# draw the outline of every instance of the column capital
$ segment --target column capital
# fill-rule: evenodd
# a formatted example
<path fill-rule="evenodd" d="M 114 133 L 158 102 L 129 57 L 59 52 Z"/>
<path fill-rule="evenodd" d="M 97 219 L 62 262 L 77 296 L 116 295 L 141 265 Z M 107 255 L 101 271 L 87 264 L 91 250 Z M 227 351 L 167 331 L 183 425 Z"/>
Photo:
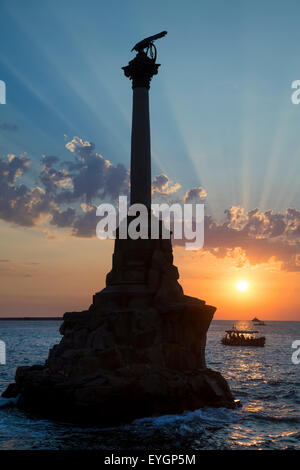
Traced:
<path fill-rule="evenodd" d="M 161 64 L 156 64 L 154 60 L 147 56 L 146 52 L 139 52 L 134 59 L 130 61 L 128 65 L 123 67 L 122 68 L 124 72 L 125 76 L 132 80 L 132 88 L 142 87 L 149 89 L 152 77 L 158 73 L 158 68 Z"/>

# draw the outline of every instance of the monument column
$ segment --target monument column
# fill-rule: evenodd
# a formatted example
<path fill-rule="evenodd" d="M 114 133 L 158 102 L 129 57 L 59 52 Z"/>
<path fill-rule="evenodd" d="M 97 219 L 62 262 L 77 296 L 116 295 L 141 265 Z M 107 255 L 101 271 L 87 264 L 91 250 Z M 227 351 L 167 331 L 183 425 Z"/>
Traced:
<path fill-rule="evenodd" d="M 52 348 L 44 365 L 36 365 L 17 368 L 15 383 L 10 384 L 2 396 L 6 398 L 15 398 L 19 408 L 47 418 L 71 421 L 77 423 L 113 425 L 160 414 L 175 414 L 208 406 L 234 408 L 237 404 L 226 381 L 220 373 L 206 367 L 205 360 L 206 334 L 216 308 L 205 304 L 205 301 L 185 295 L 178 281 L 179 273 L 173 262 L 171 239 L 139 238 L 135 239 L 116 237 L 112 270 L 107 275 L 105 288 L 93 296 L 93 302 L 89 309 L 81 312 L 66 312 L 60 330 L 63 337 L 60 343 Z M 133 106 L 131 168 L 131 203 L 151 204 L 151 193 L 149 103 L 148 96 L 151 77 L 157 73 L 156 50 L 153 41 L 166 35 L 165 31 L 136 43 L 133 49 L 137 51 L 137 56 L 123 70 L 133 83 Z"/>
<path fill-rule="evenodd" d="M 144 51 L 140 51 L 132 61 L 127 66 L 123 68 L 125 75 L 132 80 L 133 96 L 132 121 L 131 148 L 131 169 L 130 178 L 131 186 L 130 195 L 130 205 L 137 203 L 144 204 L 150 211 L 151 207 L 151 154 L 150 131 L 149 104 L 149 96 L 150 82 L 153 75 L 157 74 L 159 65 L 155 63 L 155 58 L 149 58 Z"/>

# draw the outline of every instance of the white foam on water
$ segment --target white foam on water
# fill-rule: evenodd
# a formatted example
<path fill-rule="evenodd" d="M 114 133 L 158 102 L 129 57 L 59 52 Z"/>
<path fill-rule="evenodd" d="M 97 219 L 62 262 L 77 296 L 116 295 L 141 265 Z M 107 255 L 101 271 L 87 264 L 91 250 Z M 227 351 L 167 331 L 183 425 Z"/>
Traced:
<path fill-rule="evenodd" d="M 205 408 L 192 411 L 187 411 L 181 414 L 167 415 L 156 417 L 151 417 L 138 419 L 132 422 L 135 425 L 145 424 L 151 425 L 155 427 L 160 427 L 169 426 L 175 424 L 186 424 L 199 421 L 204 422 L 211 424 L 215 424 L 230 423 L 234 422 L 240 417 L 240 413 L 236 410 L 221 408 Z"/>

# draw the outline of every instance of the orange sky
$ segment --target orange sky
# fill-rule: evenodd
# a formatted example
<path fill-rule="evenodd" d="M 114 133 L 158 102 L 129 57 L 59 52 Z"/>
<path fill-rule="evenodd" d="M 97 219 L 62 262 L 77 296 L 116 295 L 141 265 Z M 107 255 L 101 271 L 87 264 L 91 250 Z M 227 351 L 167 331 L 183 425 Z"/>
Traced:
<path fill-rule="evenodd" d="M 260 7 L 262 2 L 247 2 L 247 8 L 236 8 L 233 15 L 226 2 L 187 2 L 155 2 L 159 7 L 160 18 L 168 23 L 169 35 L 159 43 L 159 73 L 150 84 L 152 194 L 162 201 L 205 203 L 205 239 L 207 250 L 194 253 L 175 248 L 175 260 L 185 292 L 204 299 L 217 307 L 215 318 L 248 319 L 255 315 L 264 319 L 299 320 L 300 233 L 299 152 L 300 103 L 296 106 L 291 99 L 295 91 L 291 85 L 299 79 L 299 16 L 296 8 L 287 9 L 284 2 L 272 2 L 272 9 Z M 149 14 L 148 2 L 137 2 L 140 8 L 128 9 L 125 1 L 116 9 L 113 2 L 93 2 L 93 10 L 84 2 L 78 2 L 78 12 L 68 24 L 64 2 L 30 2 L 18 2 L 0 2 L 5 21 L 1 27 L 1 80 L 5 82 L 7 91 L 6 104 L 1 106 L 0 135 L 0 316 L 61 315 L 67 310 L 79 310 L 90 306 L 93 293 L 104 287 L 106 273 L 110 270 L 113 243 L 95 239 L 96 207 L 102 202 L 116 202 L 118 195 L 128 195 L 130 190 L 130 137 L 132 117 L 132 91 L 130 83 L 121 70 L 134 56 L 130 51 L 134 43 L 157 29 L 157 14 Z M 247 280 L 251 287 L 243 294 L 234 285 L 241 279 Z M 117 16 L 123 21 L 122 28 L 115 28 Z M 12 30 L 13 41 L 6 41 Z"/>
<path fill-rule="evenodd" d="M 236 262 L 234 258 L 217 258 L 210 254 L 202 252 L 192 253 L 176 249 L 175 261 L 180 269 L 181 281 L 183 288 L 187 294 L 204 298 L 206 302 L 216 306 L 215 319 L 251 319 L 255 316 L 268 320 L 300 320 L 299 277 L 299 272 L 288 272 L 280 270 L 280 264 L 273 262 L 252 266 L 248 264 L 241 268 L 236 268 Z M 248 280 L 250 286 L 246 292 L 239 292 L 236 288 L 236 282 L 242 279 Z"/>
<path fill-rule="evenodd" d="M 61 231 L 54 234 L 54 238 L 47 238 L 42 230 L 14 228 L 2 223 L 1 227 L 0 280 L 0 316 L 60 316 L 66 311 L 80 310 L 90 307 L 93 293 L 104 287 L 105 275 L 110 270 L 113 242 L 96 239 L 89 239 L 71 237 Z M 300 273 L 281 271 L 279 263 L 273 262 L 251 266 L 247 263 L 241 268 L 236 267 L 241 255 L 238 251 L 234 257 L 218 258 L 202 250 L 198 252 L 187 251 L 182 248 L 174 247 L 174 261 L 180 271 L 180 281 L 186 294 L 198 297 L 217 307 L 215 319 L 250 319 L 256 315 L 265 320 L 300 320 L 299 279 Z M 243 294 L 236 289 L 235 284 L 240 279 L 248 280 L 250 287 Z"/>

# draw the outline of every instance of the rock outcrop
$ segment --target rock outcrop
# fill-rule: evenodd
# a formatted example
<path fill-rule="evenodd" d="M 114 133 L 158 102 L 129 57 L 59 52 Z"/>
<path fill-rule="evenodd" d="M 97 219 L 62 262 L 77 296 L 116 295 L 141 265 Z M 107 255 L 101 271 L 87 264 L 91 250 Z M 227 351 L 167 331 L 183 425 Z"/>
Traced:
<path fill-rule="evenodd" d="M 179 413 L 187 409 L 192 410 L 203 406 L 234 407 L 234 400 L 227 384 L 220 374 L 205 367 L 205 337 L 214 309 L 194 299 L 186 298 L 185 303 L 170 305 L 169 310 L 160 311 L 154 308 L 144 309 L 125 309 L 113 312 L 96 310 L 77 313 L 66 313 L 60 330 L 63 335 L 61 342 L 50 350 L 49 356 L 44 366 L 20 367 L 16 374 L 16 384 L 2 395 L 8 397 L 19 395 L 18 407 L 44 416 L 103 424 L 126 421 L 145 416 L 168 413 Z"/>
<path fill-rule="evenodd" d="M 235 407 L 235 402 L 227 383 L 221 374 L 206 367 L 205 360 L 206 334 L 216 308 L 206 305 L 204 301 L 185 296 L 178 282 L 178 270 L 173 264 L 171 240 L 116 240 L 113 268 L 107 279 L 107 287 L 93 297 L 93 303 L 87 311 L 66 313 L 60 331 L 63 336 L 59 344 L 52 348 L 44 365 L 17 368 L 15 383 L 10 385 L 4 393 L 3 397 L 19 396 L 18 407 L 43 416 L 80 422 L 106 424 L 129 421 L 139 417 L 193 410 L 203 406 L 224 407 Z"/>
<path fill-rule="evenodd" d="M 18 407 L 47 417 L 105 424 L 127 421 L 156 414 L 177 413 L 205 406 L 234 407 L 235 401 L 225 380 L 219 373 L 207 368 L 205 362 L 206 334 L 216 308 L 206 305 L 204 301 L 185 296 L 178 280 L 179 276 L 177 268 L 173 264 L 173 258 L 170 231 L 165 235 L 164 225 L 161 220 L 155 218 L 151 211 L 151 165 L 149 99 L 149 89 L 152 76 L 157 74 L 156 51 L 152 41 L 162 35 L 157 35 L 140 42 L 136 57 L 123 69 L 125 74 L 132 81 L 133 97 L 130 185 L 130 207 L 127 212 L 128 217 L 120 221 L 113 257 L 112 270 L 107 276 L 105 288 L 93 296 L 93 302 L 88 311 L 66 313 L 61 329 L 62 337 L 61 342 L 52 348 L 44 365 L 17 368 L 15 383 L 10 385 L 4 393 L 4 397 L 18 397 Z M 130 237 L 132 225 L 137 228 Z M 157 227 L 157 236 L 152 235 Z"/>

